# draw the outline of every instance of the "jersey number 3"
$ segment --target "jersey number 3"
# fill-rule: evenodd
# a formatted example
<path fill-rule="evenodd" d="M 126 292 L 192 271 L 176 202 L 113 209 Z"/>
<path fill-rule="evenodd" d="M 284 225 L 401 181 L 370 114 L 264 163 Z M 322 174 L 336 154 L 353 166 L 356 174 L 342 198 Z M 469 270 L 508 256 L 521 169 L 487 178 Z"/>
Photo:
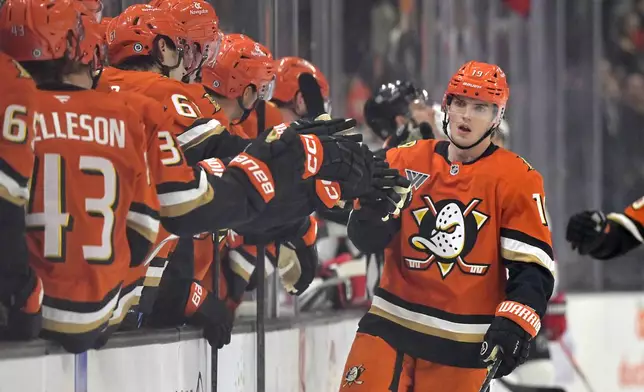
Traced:
<path fill-rule="evenodd" d="M 59 154 L 48 153 L 43 156 L 43 166 L 39 168 L 40 163 L 36 161 L 36 166 L 42 175 L 34 181 L 42 181 L 43 197 L 43 211 L 35 212 L 32 204 L 34 199 L 32 194 L 26 218 L 27 228 L 44 231 L 44 256 L 52 261 L 65 262 L 66 239 L 66 232 L 73 230 L 73 217 L 66 210 L 65 203 L 66 199 L 65 190 L 65 162 Z M 92 176 L 102 175 L 104 186 L 104 195 L 100 198 L 84 198 L 84 208 L 89 216 L 102 218 L 101 243 L 97 245 L 82 245 L 83 257 L 91 264 L 110 264 L 113 260 L 113 248 L 114 210 L 117 206 L 118 178 L 112 162 L 105 158 L 92 156 L 81 156 L 79 162 L 79 168 L 82 173 Z M 80 227 L 76 230 L 87 230 L 87 227 Z M 31 186 L 36 189 L 35 184 Z"/>

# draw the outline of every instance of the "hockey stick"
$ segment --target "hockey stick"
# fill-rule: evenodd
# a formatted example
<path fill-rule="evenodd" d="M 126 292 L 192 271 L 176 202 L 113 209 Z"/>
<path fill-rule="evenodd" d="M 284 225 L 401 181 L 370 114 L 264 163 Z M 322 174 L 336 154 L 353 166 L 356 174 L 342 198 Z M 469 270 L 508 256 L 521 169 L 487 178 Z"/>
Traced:
<path fill-rule="evenodd" d="M 480 392 L 489 392 L 490 385 L 492 381 L 502 362 L 500 355 L 494 361 L 492 365 L 488 369 L 486 377 L 479 391 Z M 496 351 L 502 351 L 501 347 L 497 345 L 492 350 L 492 354 Z"/>
<path fill-rule="evenodd" d="M 257 264 L 255 269 L 257 282 L 256 289 L 257 297 L 256 324 L 257 360 L 257 392 L 265 392 L 265 313 L 266 309 L 265 292 L 265 283 L 266 279 L 265 274 L 265 247 L 262 245 L 257 245 Z"/>
<path fill-rule="evenodd" d="M 502 379 L 497 380 L 506 388 L 511 392 L 567 392 L 563 389 L 558 387 L 549 387 L 529 386 L 515 385 L 508 382 Z"/>
<path fill-rule="evenodd" d="M 299 75 L 298 80 L 299 87 L 302 97 L 307 108 L 307 116 L 312 120 L 321 115 L 326 113 L 324 105 L 324 99 L 322 95 L 320 87 L 312 74 L 308 73 L 303 73 Z"/>
<path fill-rule="evenodd" d="M 265 298 L 265 246 L 256 243 L 257 258 L 256 259 L 257 264 L 255 270 L 257 282 L 256 289 L 257 296 L 256 321 L 256 334 L 257 353 L 256 364 L 257 392 L 266 392 L 265 377 L 265 313 L 266 309 Z M 260 100 L 256 108 L 257 118 L 258 136 L 264 131 L 265 125 L 265 101 Z"/>
<path fill-rule="evenodd" d="M 366 275 L 366 260 L 356 259 L 336 266 L 334 270 L 337 275 L 327 280 L 316 277 L 309 287 L 298 299 L 302 310 L 304 311 L 309 310 L 311 302 L 312 303 L 329 288 L 343 284 L 350 284 L 351 277 L 352 278 Z"/>
<path fill-rule="evenodd" d="M 586 388 L 588 392 L 595 392 L 585 374 L 582 370 L 579 364 L 576 360 L 572 352 L 566 344 L 561 340 L 563 339 L 558 339 L 557 342 L 559 344 L 567 359 L 573 368 L 575 372 L 580 377 Z"/>
<path fill-rule="evenodd" d="M 214 294 L 217 299 L 219 299 L 220 293 L 220 287 L 219 282 L 221 271 L 219 248 L 219 231 L 215 231 L 213 234 L 213 256 L 214 270 L 212 276 L 213 282 L 212 282 Z M 212 359 L 211 368 L 211 380 L 212 392 L 217 392 L 217 387 L 218 379 L 217 375 L 218 369 L 218 349 L 215 347 L 211 347 L 211 355 Z"/>

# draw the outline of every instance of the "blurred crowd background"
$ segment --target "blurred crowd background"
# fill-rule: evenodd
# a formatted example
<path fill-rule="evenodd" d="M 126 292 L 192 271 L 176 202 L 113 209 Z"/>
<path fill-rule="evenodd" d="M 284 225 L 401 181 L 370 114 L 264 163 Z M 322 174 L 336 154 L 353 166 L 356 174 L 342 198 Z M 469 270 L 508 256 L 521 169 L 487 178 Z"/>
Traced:
<path fill-rule="evenodd" d="M 544 175 L 549 212 L 563 289 L 570 291 L 644 290 L 644 250 L 637 250 L 607 264 L 582 258 L 572 253 L 564 239 L 566 222 L 572 213 L 585 209 L 620 210 L 644 194 L 644 158 L 641 135 L 644 124 L 644 0 L 210 0 L 219 15 L 223 31 L 244 33 L 267 45 L 276 57 L 295 55 L 309 59 L 322 69 L 331 84 L 333 114 L 362 118 L 362 107 L 369 95 L 383 83 L 401 79 L 408 79 L 427 89 L 435 102 L 440 102 L 447 80 L 460 64 L 471 59 L 498 63 L 507 73 L 512 90 L 507 116 L 511 129 L 510 147 L 533 164 Z M 137 0 L 105 0 L 103 16 L 113 16 Z"/>

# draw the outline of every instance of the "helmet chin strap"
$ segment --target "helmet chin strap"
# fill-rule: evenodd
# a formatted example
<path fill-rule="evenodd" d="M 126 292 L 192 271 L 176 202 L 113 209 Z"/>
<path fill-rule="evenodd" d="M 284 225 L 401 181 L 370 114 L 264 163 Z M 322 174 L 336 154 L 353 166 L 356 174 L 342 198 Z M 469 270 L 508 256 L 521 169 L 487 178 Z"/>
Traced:
<path fill-rule="evenodd" d="M 232 122 L 233 125 L 237 125 L 245 121 L 255 109 L 256 108 L 259 101 L 259 99 L 255 100 L 253 104 L 252 103 L 251 108 L 245 108 L 243 104 L 243 96 L 244 95 L 240 96 L 236 99 L 237 103 L 239 106 L 243 111 L 242 116 L 237 120 Z"/>
<path fill-rule="evenodd" d="M 474 143 L 468 146 L 464 146 L 454 141 L 450 135 L 448 131 L 449 120 L 447 114 L 445 114 L 443 120 L 442 124 L 443 124 L 442 128 L 444 133 L 453 145 L 462 150 L 468 150 L 473 148 L 480 144 L 484 140 L 492 134 L 498 127 L 497 125 L 492 127 Z"/>
<path fill-rule="evenodd" d="M 159 41 L 155 41 L 155 45 L 151 54 L 153 57 L 157 65 L 160 69 L 162 75 L 169 78 L 170 76 L 170 72 L 180 67 L 182 63 L 183 57 L 183 51 L 178 50 L 178 56 L 177 63 L 173 66 L 168 66 L 164 64 L 162 58 L 161 54 L 158 49 L 157 42 Z M 162 37 L 158 39 L 163 39 Z"/>
<path fill-rule="evenodd" d="M 97 70 L 93 72 L 91 70 L 95 67 L 90 67 L 90 75 L 92 80 L 92 87 L 93 91 L 98 85 L 99 81 L 104 69 L 105 68 L 101 65 Z"/>

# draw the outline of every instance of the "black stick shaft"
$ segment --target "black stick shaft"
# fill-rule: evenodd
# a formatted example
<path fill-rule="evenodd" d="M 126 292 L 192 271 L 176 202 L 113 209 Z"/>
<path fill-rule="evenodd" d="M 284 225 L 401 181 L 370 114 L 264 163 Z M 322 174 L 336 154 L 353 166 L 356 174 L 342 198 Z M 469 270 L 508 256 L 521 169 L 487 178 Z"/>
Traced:
<path fill-rule="evenodd" d="M 262 245 L 257 245 L 257 264 L 256 268 L 257 278 L 257 314 L 256 318 L 257 340 L 257 392 L 266 392 L 265 377 L 265 316 L 266 310 L 265 269 L 265 247 Z"/>
<path fill-rule="evenodd" d="M 219 282 L 221 271 L 221 265 L 219 251 L 219 232 L 215 232 L 213 235 L 213 258 L 214 268 L 212 276 L 212 285 L 216 298 L 219 298 L 220 292 L 220 287 Z M 211 347 L 211 357 L 212 361 L 211 368 L 211 392 L 217 392 L 217 387 L 218 379 L 217 375 L 218 369 L 218 349 L 215 347 Z"/>

